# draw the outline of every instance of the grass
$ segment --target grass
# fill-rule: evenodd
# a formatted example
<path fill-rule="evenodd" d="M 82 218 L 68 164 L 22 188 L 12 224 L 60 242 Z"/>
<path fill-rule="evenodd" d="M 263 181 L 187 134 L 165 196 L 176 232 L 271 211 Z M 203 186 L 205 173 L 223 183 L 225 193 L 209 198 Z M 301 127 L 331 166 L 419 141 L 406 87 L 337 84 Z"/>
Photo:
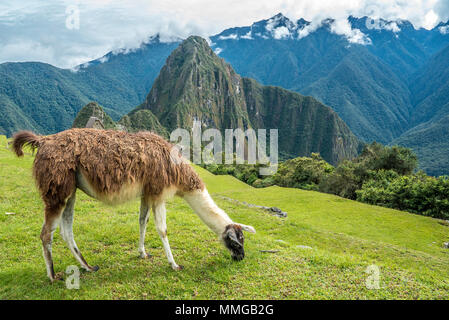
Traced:
<path fill-rule="evenodd" d="M 246 234 L 246 259 L 235 263 L 226 250 L 182 199 L 173 199 L 167 205 L 167 221 L 169 238 L 176 261 L 186 268 L 176 273 L 169 266 L 153 223 L 149 221 L 146 245 L 154 257 L 149 260 L 139 260 L 137 251 L 138 235 L 138 201 L 115 207 L 103 205 L 78 191 L 74 222 L 75 239 L 88 262 L 101 267 L 97 273 L 81 273 L 80 289 L 68 290 L 63 281 L 51 284 L 46 276 L 39 237 L 43 216 L 43 205 L 32 180 L 31 169 L 33 159 L 30 154 L 19 160 L 5 148 L 6 140 L 0 136 L 0 299 L 449 299 L 449 251 L 441 246 L 449 237 L 449 227 L 435 219 L 360 203 L 321 193 L 277 187 L 255 189 L 229 176 L 215 176 L 197 167 L 217 203 L 236 221 L 254 226 L 258 234 Z M 57 272 L 77 263 L 60 237 L 56 232 L 53 247 L 55 268 Z M 223 196 L 259 205 L 276 206 L 289 213 L 287 218 L 279 218 L 249 207 L 225 200 Z M 368 276 L 367 267 L 376 264 L 380 271 L 380 289 L 367 289 L 366 284 Z M 275 253 L 260 252 L 273 249 Z"/>

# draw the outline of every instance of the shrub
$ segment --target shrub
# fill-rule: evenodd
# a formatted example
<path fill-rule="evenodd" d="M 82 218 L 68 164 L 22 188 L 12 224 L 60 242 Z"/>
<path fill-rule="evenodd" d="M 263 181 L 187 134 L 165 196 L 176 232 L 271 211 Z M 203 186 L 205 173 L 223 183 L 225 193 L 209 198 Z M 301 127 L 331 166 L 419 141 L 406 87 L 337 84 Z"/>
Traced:
<path fill-rule="evenodd" d="M 355 162 L 363 162 L 363 167 L 367 169 L 376 171 L 381 170 L 391 170 L 396 172 L 401 175 L 407 175 L 411 174 L 416 170 L 418 162 L 416 155 L 408 148 L 397 146 L 387 147 L 375 142 L 365 146 L 360 156 L 355 159 Z"/>
<path fill-rule="evenodd" d="M 334 194 L 345 198 L 352 199 L 356 199 L 356 190 L 358 190 L 362 184 L 362 178 L 359 172 L 357 164 L 350 161 L 343 161 L 333 172 L 333 173 L 325 177 L 320 183 L 319 187 L 319 191 Z"/>
<path fill-rule="evenodd" d="M 273 177 L 275 183 L 280 186 L 306 189 L 311 190 L 317 190 L 320 183 L 326 176 L 333 172 L 334 167 L 321 158 L 319 154 L 312 154 L 312 157 L 300 157 L 286 161 L 280 164 L 276 173 Z"/>
<path fill-rule="evenodd" d="M 363 184 L 362 188 L 357 191 L 357 200 L 368 203 L 403 210 L 436 218 L 449 219 L 449 177 L 443 177 L 436 178 L 427 176 L 422 171 L 416 174 L 407 176 L 399 176 L 388 175 L 384 172 L 382 178 L 372 179 Z"/>
<path fill-rule="evenodd" d="M 417 157 L 410 149 L 396 146 L 390 148 L 374 142 L 365 146 L 360 156 L 350 161 L 348 160 L 344 161 L 335 169 L 333 173 L 325 177 L 320 184 L 319 191 L 330 193 L 354 200 L 357 199 L 357 190 L 361 189 L 363 184 L 369 180 L 377 180 L 376 176 L 377 172 L 389 172 L 389 175 L 395 174 L 398 175 L 408 175 L 417 169 Z"/>

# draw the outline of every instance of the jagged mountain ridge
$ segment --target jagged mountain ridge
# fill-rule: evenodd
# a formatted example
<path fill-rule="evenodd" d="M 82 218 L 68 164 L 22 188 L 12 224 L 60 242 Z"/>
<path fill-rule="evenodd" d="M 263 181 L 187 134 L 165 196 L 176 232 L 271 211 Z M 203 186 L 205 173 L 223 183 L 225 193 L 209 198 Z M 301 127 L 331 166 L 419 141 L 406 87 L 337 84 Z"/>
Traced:
<path fill-rule="evenodd" d="M 291 156 L 309 155 L 313 152 L 318 152 L 328 161 L 335 164 L 343 159 L 355 157 L 362 145 L 334 111 L 311 97 L 306 97 L 279 87 L 263 86 L 253 79 L 240 77 L 229 64 L 215 54 L 203 38 L 192 36 L 180 44 L 168 58 L 145 101 L 132 112 L 147 110 L 154 114 L 168 131 L 178 128 L 191 128 L 194 120 L 201 121 L 204 128 L 217 128 L 221 130 L 240 128 L 279 129 L 279 149 L 281 153 Z"/>
<path fill-rule="evenodd" d="M 384 143 L 389 143 L 411 127 L 410 118 L 414 108 L 409 83 L 415 73 L 437 52 L 449 43 L 449 35 L 443 35 L 439 30 L 443 24 L 431 30 L 420 29 L 416 30 L 409 21 L 388 21 L 380 19 L 373 26 L 370 19 L 366 17 L 361 18 L 349 17 L 348 21 L 359 38 L 349 39 L 332 31 L 333 19 L 326 19 L 314 29 L 310 22 L 301 19 L 295 22 L 280 14 L 270 19 L 258 21 L 247 27 L 229 29 L 211 38 L 215 52 L 232 64 L 236 71 L 244 76 L 252 77 L 266 85 L 277 85 L 304 94 L 313 96 L 333 108 L 350 127 L 357 136 L 367 141 L 375 140 Z M 354 43 L 355 39 L 364 44 Z"/>

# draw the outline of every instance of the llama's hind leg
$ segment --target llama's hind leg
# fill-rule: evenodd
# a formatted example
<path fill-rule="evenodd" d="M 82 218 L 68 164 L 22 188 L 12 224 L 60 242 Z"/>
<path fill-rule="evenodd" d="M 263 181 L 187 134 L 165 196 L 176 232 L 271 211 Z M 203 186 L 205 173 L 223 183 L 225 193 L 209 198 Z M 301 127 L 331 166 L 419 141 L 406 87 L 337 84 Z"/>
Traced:
<path fill-rule="evenodd" d="M 162 241 L 165 253 L 169 262 L 171 266 L 174 270 L 179 270 L 183 269 L 183 266 L 177 265 L 173 257 L 168 240 L 167 234 L 166 217 L 166 213 L 165 202 L 159 202 L 153 205 L 153 210 L 156 229 Z"/>
<path fill-rule="evenodd" d="M 45 218 L 40 236 L 42 241 L 43 249 L 43 254 L 46 265 L 47 274 L 52 282 L 57 279 L 54 270 L 53 262 L 52 257 L 52 249 L 53 235 L 56 228 L 60 219 L 63 206 L 63 205 L 46 206 L 45 211 Z"/>
<path fill-rule="evenodd" d="M 149 210 L 150 212 L 149 202 L 142 198 L 141 203 L 140 209 L 139 224 L 140 229 L 139 248 L 138 248 L 140 255 L 140 257 L 144 259 L 150 257 L 151 255 L 145 251 L 145 238 L 146 228 L 149 217 Z"/>
<path fill-rule="evenodd" d="M 76 198 L 76 193 L 74 192 L 72 196 L 68 200 L 65 208 L 62 214 L 62 217 L 60 225 L 62 237 L 66 242 L 73 255 L 85 270 L 90 271 L 96 271 L 100 268 L 97 266 L 91 267 L 86 261 L 79 250 L 75 242 L 73 232 L 73 224 L 74 206 Z"/>

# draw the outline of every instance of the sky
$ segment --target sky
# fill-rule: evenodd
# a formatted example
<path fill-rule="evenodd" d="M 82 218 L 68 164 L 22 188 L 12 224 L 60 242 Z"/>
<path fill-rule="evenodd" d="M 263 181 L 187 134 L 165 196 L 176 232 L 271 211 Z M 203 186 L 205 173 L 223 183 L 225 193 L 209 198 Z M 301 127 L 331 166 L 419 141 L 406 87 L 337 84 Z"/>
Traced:
<path fill-rule="evenodd" d="M 7 62 L 38 61 L 47 63 L 63 68 L 70 68 L 102 56 L 108 52 L 120 49 L 134 49 L 153 35 L 160 34 L 162 40 L 167 41 L 177 38 L 185 38 L 190 35 L 211 36 L 231 27 L 251 25 L 253 22 L 269 18 L 280 12 L 292 20 L 302 18 L 317 23 L 327 18 L 336 18 L 334 32 L 358 38 L 357 30 L 352 30 L 345 21 L 350 14 L 359 17 L 367 15 L 376 18 L 391 20 L 403 19 L 411 21 L 416 28 L 421 27 L 430 29 L 440 22 L 449 20 L 449 0 L 286 0 L 282 1 L 270 0 L 230 0 L 226 1 L 204 0 L 161 1 L 147 0 L 19 0 L 0 0 L 0 63 Z"/>

